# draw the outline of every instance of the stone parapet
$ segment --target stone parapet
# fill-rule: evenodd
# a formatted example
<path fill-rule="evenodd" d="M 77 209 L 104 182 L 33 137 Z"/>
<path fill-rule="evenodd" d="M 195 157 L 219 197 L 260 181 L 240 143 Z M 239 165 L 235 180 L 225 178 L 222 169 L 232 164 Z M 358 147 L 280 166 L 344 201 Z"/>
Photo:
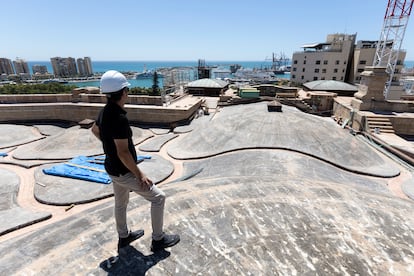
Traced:
<path fill-rule="evenodd" d="M 361 79 L 360 84 L 358 88 L 358 92 L 354 94 L 355 99 L 353 100 L 351 104 L 354 109 L 361 110 L 376 110 L 373 106 L 373 102 L 384 102 L 385 100 L 383 93 L 386 81 L 388 77 L 384 67 L 365 66 L 365 70 L 361 74 Z"/>
<path fill-rule="evenodd" d="M 87 119 L 95 119 L 100 111 L 103 107 L 105 103 L 65 102 L 52 102 L 48 103 L 29 103 L 7 104 L 0 104 L 0 122 L 19 121 L 32 121 L 55 120 L 59 120 L 77 122 Z M 188 96 L 188 98 L 184 98 L 173 105 L 167 106 L 138 105 L 128 104 L 124 107 L 128 113 L 128 117 L 131 122 L 150 124 L 171 124 L 187 120 L 201 107 L 202 99 Z"/>
<path fill-rule="evenodd" d="M 25 94 L 23 95 L 17 94 L 7 95 L 1 94 L 0 97 L 0 104 L 4 104 L 27 103 L 47 103 L 68 102 L 72 102 L 72 95 L 70 94 Z"/>
<path fill-rule="evenodd" d="M 90 93 L 91 94 L 81 93 L 75 93 L 71 94 L 24 94 L 0 95 L 0 104 L 32 103 L 49 103 L 72 102 L 100 103 L 106 103 L 106 96 L 102 94 Z M 163 102 L 161 96 L 134 95 L 129 95 L 128 103 L 132 104 L 143 105 L 151 105 L 162 106 Z"/>
<path fill-rule="evenodd" d="M 396 134 L 405 135 L 414 135 L 414 102 L 404 101 L 385 101 L 382 111 L 376 113 L 368 111 L 360 111 L 356 109 L 349 103 L 351 99 L 353 104 L 356 100 L 354 98 L 350 99 L 343 97 L 339 97 L 334 99 L 333 116 L 342 122 L 348 121 L 350 126 L 355 130 L 360 131 L 365 130 L 365 122 L 367 116 L 381 116 L 389 119 Z"/>

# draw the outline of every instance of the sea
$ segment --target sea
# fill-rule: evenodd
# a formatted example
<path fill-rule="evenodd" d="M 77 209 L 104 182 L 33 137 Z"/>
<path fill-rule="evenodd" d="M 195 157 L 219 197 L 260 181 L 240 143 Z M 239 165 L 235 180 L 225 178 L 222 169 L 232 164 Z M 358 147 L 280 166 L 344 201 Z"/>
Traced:
<path fill-rule="evenodd" d="M 157 70 L 162 68 L 185 67 L 192 67 L 196 68 L 198 65 L 198 61 L 92 61 L 92 67 L 94 74 L 101 74 L 109 70 L 116 70 L 122 72 L 133 72 L 140 73 L 149 70 Z M 270 61 L 212 61 L 210 62 L 205 62 L 206 66 L 216 67 L 229 69 L 231 65 L 237 64 L 244 68 L 256 68 L 261 69 L 270 68 L 272 64 Z M 148 88 L 152 87 L 153 83 L 152 79 L 131 79 L 127 80 L 131 83 L 131 87 L 139 87 Z M 53 71 L 50 61 L 28 61 L 28 65 L 31 71 L 32 65 L 45 65 L 50 73 Z M 95 86 L 99 87 L 99 81 L 91 81 L 71 82 L 71 81 L 67 84 L 72 84 L 80 87 L 91 86 Z M 290 74 L 280 74 L 275 77 L 286 79 L 290 78 Z M 159 78 L 159 85 L 163 87 L 163 79 Z"/>
<path fill-rule="evenodd" d="M 143 72 L 146 70 L 157 70 L 161 68 L 184 67 L 198 67 L 198 61 L 92 61 L 92 68 L 94 73 L 103 73 L 109 70 L 116 70 L 122 72 L 134 72 L 138 73 Z M 230 65 L 239 64 L 242 68 L 261 69 L 270 68 L 272 64 L 271 61 L 264 60 L 262 61 L 213 61 L 205 62 L 206 66 L 225 68 L 229 69 Z M 138 80 L 134 79 L 130 79 L 131 87 L 139 87 L 150 88 L 152 85 L 152 79 L 142 79 Z M 29 68 L 31 69 L 33 65 L 45 65 L 50 73 L 53 71 L 50 61 L 28 61 Z M 81 82 L 72 82 L 69 84 L 73 84 L 79 87 L 91 86 L 95 86 L 99 87 L 99 81 L 83 81 Z M 414 68 L 414 61 L 405 61 L 405 68 Z M 276 77 L 283 79 L 290 79 L 290 74 L 284 74 L 276 75 Z M 162 79 L 160 79 L 160 86 L 163 87 Z M 285 65 L 290 65 L 289 63 Z"/>

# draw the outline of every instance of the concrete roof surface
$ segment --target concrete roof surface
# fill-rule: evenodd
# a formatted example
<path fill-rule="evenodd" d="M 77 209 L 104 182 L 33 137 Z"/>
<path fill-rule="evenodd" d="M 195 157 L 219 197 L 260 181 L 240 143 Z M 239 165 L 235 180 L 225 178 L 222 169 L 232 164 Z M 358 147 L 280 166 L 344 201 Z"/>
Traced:
<path fill-rule="evenodd" d="M 10 156 L 0 158 L 0 185 L 5 193 L 1 194 L 0 217 L 14 228 L 0 237 L 0 275 L 18 274 L 135 275 L 252 275 L 341 275 L 348 274 L 371 275 L 410 275 L 414 269 L 414 232 L 413 201 L 398 192 L 401 182 L 413 187 L 413 176 L 405 167 L 339 126 L 331 119 L 309 115 L 283 105 L 283 112 L 268 112 L 266 102 L 222 108 L 211 114 L 193 120 L 191 125 L 177 127 L 174 134 L 140 128 L 134 131 L 138 137 L 137 150 L 154 157 L 139 164 L 140 168 L 157 183 L 167 196 L 164 223 L 166 232 L 181 234 L 181 243 L 164 251 L 152 253 L 149 248 L 151 241 L 150 203 L 132 193 L 127 217 L 132 230 L 145 229 L 145 235 L 120 252 L 116 253 L 117 237 L 113 215 L 113 201 L 109 185 L 42 175 L 41 166 L 50 166 L 50 160 L 36 160 L 44 164 L 29 169 L 18 165 L 13 153 L 23 154 L 21 148 L 25 148 L 25 157 L 38 158 L 45 154 L 51 157 L 52 148 L 59 155 L 66 156 L 80 144 L 79 139 L 90 146 L 98 141 L 88 140 L 89 134 L 73 126 L 39 141 L 50 140 L 41 146 L 35 141 L 23 146 L 16 142 L 17 149 L 6 148 Z M 24 201 L 17 195 L 19 186 L 34 197 L 42 197 L 44 203 L 55 204 L 59 202 L 74 206 L 70 210 L 62 211 L 66 206 L 51 208 L 28 198 Z M 17 142 L 19 136 L 9 124 L 7 129 Z M 96 200 L 93 204 L 79 203 L 79 199 Z M 24 213 L 23 220 L 18 220 L 18 215 Z M 13 215 L 3 216 L 6 211 Z M 28 175 L 19 178 L 22 172 Z M 7 146 L 13 144 L 5 140 Z"/>
<path fill-rule="evenodd" d="M 318 80 L 314 81 L 308 82 L 302 85 L 311 90 L 326 91 L 353 91 L 357 92 L 358 90 L 357 86 L 346 83 L 341 81 L 329 80 Z"/>
<path fill-rule="evenodd" d="M 229 84 L 225 81 L 217 79 L 213 79 L 206 78 L 202 79 L 201 79 L 190 82 L 187 85 L 187 87 L 194 87 L 213 88 L 224 88 L 224 87 Z"/>

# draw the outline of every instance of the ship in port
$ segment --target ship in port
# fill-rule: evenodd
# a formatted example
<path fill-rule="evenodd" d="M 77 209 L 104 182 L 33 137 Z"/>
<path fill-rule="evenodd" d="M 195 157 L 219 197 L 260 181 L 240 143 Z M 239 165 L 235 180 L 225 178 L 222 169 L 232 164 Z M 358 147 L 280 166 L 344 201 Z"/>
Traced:
<path fill-rule="evenodd" d="M 142 73 L 138 73 L 135 75 L 135 79 L 153 79 L 155 73 L 157 73 L 158 78 L 162 78 L 164 77 L 163 75 L 159 73 L 154 70 L 147 70 L 145 65 L 144 64 L 144 69 Z"/>
<path fill-rule="evenodd" d="M 272 64 L 271 69 L 275 75 L 279 75 L 287 73 L 291 72 L 290 71 L 291 67 L 288 63 L 289 63 L 289 59 L 282 53 L 278 56 L 275 55 L 275 53 L 272 53 Z"/>

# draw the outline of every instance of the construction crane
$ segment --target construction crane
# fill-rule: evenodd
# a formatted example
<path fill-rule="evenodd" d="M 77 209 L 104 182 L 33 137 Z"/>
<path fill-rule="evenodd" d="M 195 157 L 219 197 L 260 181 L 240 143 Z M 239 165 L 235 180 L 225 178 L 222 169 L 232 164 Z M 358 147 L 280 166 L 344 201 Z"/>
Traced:
<path fill-rule="evenodd" d="M 408 20 L 412 10 L 414 0 L 388 0 L 388 4 L 387 6 L 380 38 L 377 45 L 373 66 L 379 66 L 386 67 L 386 71 L 389 76 L 388 80 L 385 85 L 384 92 L 385 98 L 388 98 L 388 94 L 394 77 L 395 68 L 397 64 L 400 51 L 408 22 Z"/>

